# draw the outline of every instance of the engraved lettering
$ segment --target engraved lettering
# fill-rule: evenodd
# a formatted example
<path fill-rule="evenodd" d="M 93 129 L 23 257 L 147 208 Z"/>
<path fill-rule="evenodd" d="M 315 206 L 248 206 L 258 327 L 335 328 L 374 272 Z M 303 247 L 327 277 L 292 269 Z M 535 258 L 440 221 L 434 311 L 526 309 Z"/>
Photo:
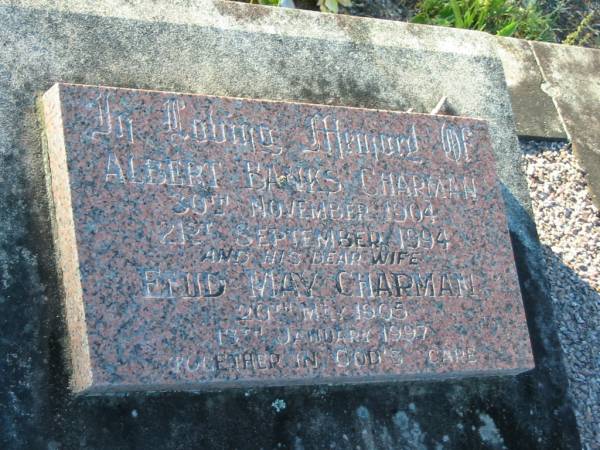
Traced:
<path fill-rule="evenodd" d="M 157 269 L 141 269 L 143 298 L 150 299 L 188 299 L 219 297 L 225 294 L 227 283 L 225 274 L 217 272 L 196 272 L 168 271 Z"/>
<path fill-rule="evenodd" d="M 304 152 L 320 152 L 330 156 L 335 156 L 342 159 L 348 156 L 369 156 L 377 160 L 383 157 L 388 157 L 412 160 L 418 160 L 419 145 L 415 126 L 411 123 L 405 134 L 392 134 L 350 129 L 344 129 L 339 120 L 332 115 L 315 114 L 310 118 L 309 145 Z"/>
<path fill-rule="evenodd" d="M 447 123 L 443 123 L 441 130 L 441 137 L 445 156 L 449 159 L 457 162 L 462 160 L 466 161 L 470 160 L 467 143 L 467 137 L 470 133 L 470 129 L 463 127 L 459 127 L 455 125 Z"/>
<path fill-rule="evenodd" d="M 256 271 L 245 271 L 248 278 L 251 291 L 251 297 L 256 298 L 266 298 L 277 297 L 288 294 L 298 296 L 309 297 L 313 297 L 313 291 L 318 275 L 317 273 L 307 274 L 303 272 L 286 272 L 281 275 L 272 270 L 268 270 L 263 273 Z"/>
<path fill-rule="evenodd" d="M 131 145 L 134 141 L 133 121 L 129 115 L 125 113 L 117 113 L 111 112 L 111 104 L 110 100 L 112 93 L 105 93 L 99 95 L 95 100 L 98 112 L 97 119 L 97 127 L 92 131 L 91 135 L 92 141 L 102 136 L 109 136 L 113 135 L 118 139 L 122 139 Z M 114 121 L 117 124 L 113 125 Z"/>

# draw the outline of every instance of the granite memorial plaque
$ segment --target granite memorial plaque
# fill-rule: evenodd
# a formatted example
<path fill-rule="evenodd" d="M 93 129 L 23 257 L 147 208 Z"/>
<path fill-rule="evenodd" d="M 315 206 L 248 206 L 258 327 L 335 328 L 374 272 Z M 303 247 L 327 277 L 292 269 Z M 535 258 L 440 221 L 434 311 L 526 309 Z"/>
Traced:
<path fill-rule="evenodd" d="M 486 121 L 468 118 L 65 84 L 56 84 L 42 97 L 56 244 L 64 291 L 74 391 L 88 393 L 135 389 L 197 389 L 202 387 L 269 384 L 361 382 L 407 378 L 517 373 L 533 367 L 531 348 Z"/>

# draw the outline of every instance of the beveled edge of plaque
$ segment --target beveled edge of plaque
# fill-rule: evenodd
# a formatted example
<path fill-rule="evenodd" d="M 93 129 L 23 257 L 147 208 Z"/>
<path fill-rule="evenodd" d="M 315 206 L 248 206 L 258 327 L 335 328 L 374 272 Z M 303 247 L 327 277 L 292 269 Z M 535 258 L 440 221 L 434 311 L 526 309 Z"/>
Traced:
<path fill-rule="evenodd" d="M 84 391 L 92 385 L 93 379 L 87 332 L 76 237 L 72 206 L 71 193 L 63 126 L 62 109 L 60 98 L 60 84 L 56 83 L 40 97 L 42 118 L 44 122 L 45 148 L 45 167 L 47 183 L 50 189 L 50 211 L 53 228 L 52 236 L 55 244 L 60 278 L 59 282 L 64 296 L 66 319 L 68 334 L 68 354 L 72 368 L 70 380 L 71 389 L 76 393 Z"/>
<path fill-rule="evenodd" d="M 457 372 L 389 374 L 381 374 L 373 376 L 325 377 L 288 378 L 229 380 L 216 380 L 193 382 L 185 382 L 154 384 L 115 384 L 107 383 L 95 384 L 77 394 L 85 396 L 126 395 L 133 392 L 215 392 L 227 389 L 242 389 L 269 388 L 321 386 L 348 387 L 389 383 L 424 382 L 436 382 L 474 378 L 507 377 L 515 376 L 534 370 L 534 366 L 520 366 L 515 368 L 488 370 L 473 370 Z"/>

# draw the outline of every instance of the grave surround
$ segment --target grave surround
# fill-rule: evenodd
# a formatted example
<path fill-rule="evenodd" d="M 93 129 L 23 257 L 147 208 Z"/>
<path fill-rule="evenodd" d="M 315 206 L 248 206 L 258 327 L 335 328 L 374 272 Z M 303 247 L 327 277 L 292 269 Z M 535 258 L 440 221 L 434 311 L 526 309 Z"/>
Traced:
<path fill-rule="evenodd" d="M 67 307 L 74 390 L 92 392 L 137 389 L 194 389 L 214 386 L 373 381 L 389 379 L 515 373 L 534 368 L 530 345 L 486 120 L 293 103 L 63 84 L 56 84 L 43 99 L 58 250 Z"/>
<path fill-rule="evenodd" d="M 119 0 L 54 2 L 45 0 L 29 0 L 16 3 L 3 1 L 0 13 L 4 25 L 0 33 L 6 51 L 0 53 L 4 75 L 0 77 L 1 165 L 0 221 L 3 241 L 0 304 L 4 340 L 0 343 L 9 368 L 0 393 L 5 402 L 3 445 L 8 448 L 82 447 L 93 448 L 173 448 L 380 447 L 434 447 L 581 448 L 578 429 L 567 392 L 568 380 L 556 331 L 558 326 L 546 288 L 542 251 L 535 231 L 504 74 L 496 50 L 495 37 L 479 32 L 219 1 L 131 3 Z M 59 290 L 40 138 L 42 134 L 35 103 L 54 83 L 63 81 L 99 85 L 396 110 L 430 111 L 444 95 L 457 115 L 488 119 L 535 359 L 536 368 L 517 376 L 457 378 L 439 382 L 417 381 L 353 385 L 343 384 L 231 389 L 200 393 L 138 394 L 73 398 L 69 384 L 70 372 L 62 296 Z"/>

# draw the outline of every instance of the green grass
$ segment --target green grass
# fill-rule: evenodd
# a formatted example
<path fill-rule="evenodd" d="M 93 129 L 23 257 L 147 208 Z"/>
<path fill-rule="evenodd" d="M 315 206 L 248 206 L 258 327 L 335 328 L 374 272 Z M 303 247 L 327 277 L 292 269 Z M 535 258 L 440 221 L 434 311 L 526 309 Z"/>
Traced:
<path fill-rule="evenodd" d="M 522 4 L 514 0 L 421 0 L 417 7 L 418 13 L 411 21 L 415 23 L 436 25 L 485 31 L 500 36 L 509 36 L 531 40 L 554 41 L 555 37 L 553 29 L 555 22 L 554 14 L 545 14 L 534 2 L 527 5 Z"/>

